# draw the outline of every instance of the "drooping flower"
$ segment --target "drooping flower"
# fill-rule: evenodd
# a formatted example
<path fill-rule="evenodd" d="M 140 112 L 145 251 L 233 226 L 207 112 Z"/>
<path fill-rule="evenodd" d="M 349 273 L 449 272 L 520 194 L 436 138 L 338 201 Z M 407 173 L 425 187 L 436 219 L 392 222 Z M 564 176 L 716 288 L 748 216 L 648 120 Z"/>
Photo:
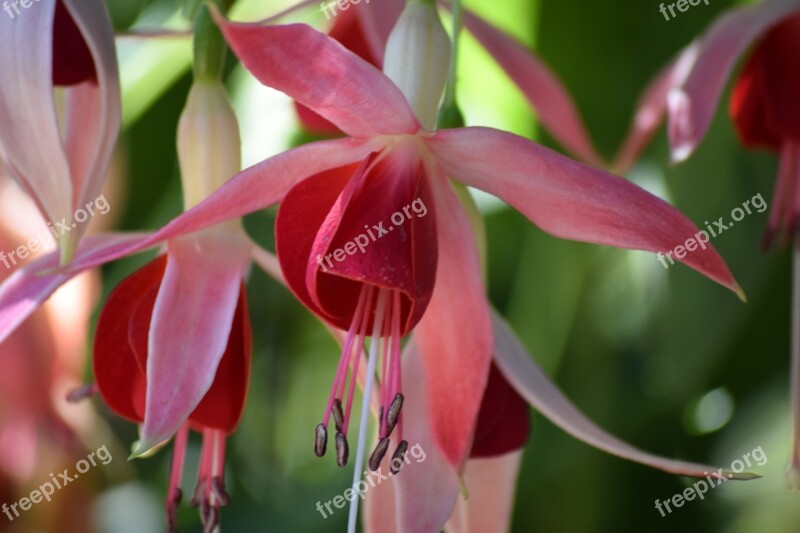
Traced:
<path fill-rule="evenodd" d="M 628 144 L 643 146 L 642 134 L 652 132 L 667 112 L 669 120 L 668 131 L 673 161 L 680 162 L 688 158 L 697 148 L 708 130 L 719 100 L 737 62 L 753 47 L 734 85 L 728 110 L 742 144 L 749 148 L 764 148 L 779 154 L 780 162 L 764 244 L 766 248 L 777 234 L 783 244 L 794 238 L 795 262 L 800 264 L 798 231 L 800 216 L 800 132 L 800 30 L 800 4 L 795 0 L 766 0 L 762 3 L 734 9 L 719 18 L 698 41 L 686 49 L 651 88 L 639 115 L 650 111 L 654 118 L 648 131 L 633 132 Z M 791 370 L 793 442 L 791 456 L 790 483 L 800 488 L 800 329 L 797 316 L 792 317 L 792 366 Z M 795 266 L 793 283 L 800 287 L 800 267 Z M 630 150 L 628 160 L 633 160 L 636 150 Z M 797 315 L 797 306 L 793 306 L 793 315 Z"/>
<path fill-rule="evenodd" d="M 58 239 L 63 263 L 68 262 L 86 228 L 73 215 L 99 195 L 120 125 L 120 93 L 113 32 L 104 1 L 38 0 L 34 7 L 16 16 L 0 16 L 0 63 L 4 65 L 0 83 L 0 155 L 14 177 L 34 200 L 43 218 L 49 222 L 71 228 Z M 60 130 L 54 95 L 55 87 L 63 87 L 65 114 L 64 129 Z"/>
<path fill-rule="evenodd" d="M 482 127 L 434 131 L 450 46 L 432 6 L 411 2 L 390 39 L 383 74 L 332 39 L 304 25 L 269 26 L 218 21 L 239 60 L 263 83 L 282 91 L 335 124 L 363 146 L 369 144 L 371 154 L 344 165 L 340 159 L 298 181 L 296 173 L 281 183 L 286 192 L 276 224 L 277 252 L 289 287 L 318 317 L 348 333 L 328 405 L 316 433 L 315 449 L 321 454 L 327 447 L 327 423 L 333 414 L 338 463 L 346 462 L 350 396 L 346 388 L 348 369 L 358 372 L 360 347 L 366 337 L 372 337 L 367 375 L 374 376 L 380 355 L 382 416 L 379 440 L 370 462 L 377 465 L 388 449 L 383 440 L 392 437 L 397 402 L 409 403 L 400 374 L 400 339 L 413 330 L 425 369 L 427 406 L 435 442 L 449 465 L 459 470 L 470 452 L 474 427 L 489 373 L 493 335 L 471 227 L 447 176 L 500 196 L 550 233 L 560 237 L 653 251 L 668 249 L 698 230 L 674 208 L 622 179 L 568 159 L 517 136 Z M 687 264 L 734 291 L 740 290 L 721 258 L 711 249 L 684 259 Z M 398 450 L 403 451 L 402 428 L 397 423 Z M 369 398 L 372 381 L 370 377 L 365 392 Z"/>

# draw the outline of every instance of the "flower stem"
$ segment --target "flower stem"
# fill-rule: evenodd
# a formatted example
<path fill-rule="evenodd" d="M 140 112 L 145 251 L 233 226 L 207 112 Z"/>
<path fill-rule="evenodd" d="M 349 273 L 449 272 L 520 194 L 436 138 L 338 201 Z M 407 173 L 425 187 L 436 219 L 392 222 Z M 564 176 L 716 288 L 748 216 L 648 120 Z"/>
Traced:
<path fill-rule="evenodd" d="M 791 457 L 790 461 L 789 482 L 793 489 L 800 488 L 800 234 L 795 234 L 793 245 L 792 298 L 791 329 L 791 358 L 790 377 L 791 399 L 792 434 Z"/>
<path fill-rule="evenodd" d="M 199 7 L 195 21 L 194 32 L 194 60 L 193 64 L 194 76 L 196 80 L 220 80 L 225 60 L 226 44 L 220 31 L 212 19 L 208 6 L 205 2 Z M 208 3 L 214 4 L 220 11 L 224 13 L 223 0 L 208 0 Z"/>

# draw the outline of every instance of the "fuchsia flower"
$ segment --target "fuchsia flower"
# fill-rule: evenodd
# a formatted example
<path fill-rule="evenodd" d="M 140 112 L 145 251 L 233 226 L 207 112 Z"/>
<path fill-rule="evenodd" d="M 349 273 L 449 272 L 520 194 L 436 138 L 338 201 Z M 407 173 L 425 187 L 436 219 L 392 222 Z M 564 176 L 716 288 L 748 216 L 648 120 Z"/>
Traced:
<path fill-rule="evenodd" d="M 780 154 L 780 163 L 764 245 L 768 247 L 776 233 L 784 245 L 793 235 L 796 240 L 800 211 L 800 101 L 800 4 L 795 0 L 766 0 L 759 4 L 738 8 L 722 16 L 670 66 L 665 70 L 647 92 L 637 116 L 650 116 L 647 127 L 633 131 L 628 141 L 628 150 L 625 159 L 631 162 L 667 112 L 669 119 L 668 131 L 673 160 L 679 162 L 688 158 L 699 145 L 709 128 L 719 100 L 737 62 L 754 45 L 733 88 L 728 110 L 742 144 L 749 148 L 764 148 Z M 796 307 L 792 319 L 792 367 L 791 371 L 793 436 L 791 460 L 791 484 L 800 487 L 800 331 Z M 800 267 L 795 266 L 794 284 L 800 286 Z M 796 263 L 800 265 L 796 242 Z"/>
<path fill-rule="evenodd" d="M 70 228 L 59 239 L 63 263 L 68 262 L 86 226 L 74 222 L 73 214 L 99 195 L 120 125 L 119 84 L 113 32 L 103 1 L 38 0 L 34 7 L 13 18 L 3 15 L 0 19 L 0 62 L 4 67 L 0 82 L 0 155 L 12 174 L 35 202 L 44 220 Z M 53 92 L 56 86 L 63 87 L 66 114 L 64 130 L 60 131 Z"/>
<path fill-rule="evenodd" d="M 486 128 L 466 128 L 433 132 L 436 109 L 444 80 L 412 76 L 419 68 L 431 73 L 443 72 L 443 64 L 425 61 L 438 53 L 408 39 L 394 51 L 390 40 L 385 68 L 397 83 L 331 39 L 304 25 L 268 26 L 220 21 L 226 38 L 240 60 L 261 82 L 280 90 L 325 117 L 362 144 L 369 144 L 373 153 L 346 166 L 332 162 L 327 171 L 310 173 L 296 184 L 285 178 L 282 185 L 288 190 L 276 223 L 277 250 L 287 282 L 300 299 L 326 322 L 350 330 L 339 375 L 346 371 L 352 341 L 372 334 L 388 342 L 386 411 L 403 383 L 395 374 L 400 338 L 413 329 L 426 369 L 430 414 L 437 443 L 452 466 L 461 466 L 469 451 L 473 428 L 488 374 L 492 348 L 492 332 L 470 225 L 446 177 L 451 177 L 502 197 L 547 231 L 561 237 L 653 251 L 668 249 L 697 228 L 671 206 L 620 178 L 570 160 L 514 135 Z M 366 253 L 348 256 L 346 261 L 323 272 L 319 259 L 363 231 L 364 225 L 378 224 L 417 197 L 423 200 L 430 213 L 371 245 Z M 717 252 L 710 249 L 686 258 L 687 264 L 734 291 L 739 289 Z M 341 375 L 334 381 L 333 399 L 340 399 Z"/>

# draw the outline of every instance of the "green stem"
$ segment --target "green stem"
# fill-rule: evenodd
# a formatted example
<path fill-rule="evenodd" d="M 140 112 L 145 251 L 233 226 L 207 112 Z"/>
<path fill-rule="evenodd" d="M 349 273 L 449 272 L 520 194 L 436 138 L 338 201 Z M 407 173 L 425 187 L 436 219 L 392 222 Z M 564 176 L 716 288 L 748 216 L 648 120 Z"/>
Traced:
<path fill-rule="evenodd" d="M 464 126 L 464 119 L 457 102 L 456 93 L 457 63 L 458 65 L 458 40 L 462 25 L 462 13 L 461 0 L 452 0 L 452 21 L 453 21 L 451 41 L 451 56 L 448 73 L 448 79 L 445 91 L 443 103 L 439 117 L 438 128 L 456 128 Z"/>
<path fill-rule="evenodd" d="M 194 30 L 194 60 L 193 64 L 194 76 L 196 80 L 216 80 L 221 79 L 227 46 L 222 35 L 210 14 L 208 4 L 213 4 L 220 12 L 224 12 L 223 0 L 209 0 L 199 7 L 195 21 Z"/>

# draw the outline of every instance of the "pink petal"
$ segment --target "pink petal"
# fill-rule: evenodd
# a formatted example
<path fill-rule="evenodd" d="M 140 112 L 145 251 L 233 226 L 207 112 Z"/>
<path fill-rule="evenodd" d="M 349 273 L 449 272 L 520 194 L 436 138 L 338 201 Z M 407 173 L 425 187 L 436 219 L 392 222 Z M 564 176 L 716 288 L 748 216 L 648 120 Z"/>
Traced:
<path fill-rule="evenodd" d="M 766 0 L 761 3 L 732 10 L 718 19 L 704 35 L 700 43 L 699 54 L 685 83 L 669 95 L 669 135 L 673 161 L 682 161 L 689 157 L 705 135 L 713 118 L 717 103 L 736 62 L 755 41 L 772 26 L 791 13 L 800 11 L 797 0 Z"/>
<path fill-rule="evenodd" d="M 517 478 L 522 457 L 522 450 L 487 459 L 472 459 L 467 462 L 464 475 L 467 494 L 467 499 L 459 498 L 452 517 L 446 528 L 446 533 L 503 533 L 511 531 L 511 521 L 516 489 Z"/>
<path fill-rule="evenodd" d="M 460 469 L 471 448 L 472 438 L 483 394 L 488 378 L 492 346 L 492 336 L 488 305 L 482 281 L 474 234 L 465 213 L 447 180 L 436 174 L 431 174 L 431 187 L 434 200 L 439 246 L 439 255 L 435 286 L 430 303 L 415 331 L 416 338 L 425 366 L 430 417 L 436 442 L 452 466 Z"/>
<path fill-rule="evenodd" d="M 121 106 L 118 68 L 114 43 L 114 35 L 105 4 L 88 2 L 84 0 L 63 0 L 80 30 L 92 55 L 97 75 L 97 83 L 84 83 L 68 90 L 66 150 L 72 166 L 75 209 L 81 208 L 99 195 L 121 124 Z"/>
<path fill-rule="evenodd" d="M 680 86 L 688 75 L 696 59 L 698 46 L 694 44 L 687 47 L 657 75 L 647 88 L 637 104 L 637 110 L 623 145 L 618 154 L 613 167 L 618 174 L 625 175 L 637 160 L 640 154 L 650 141 L 656 130 L 662 123 L 667 111 L 667 98 L 670 91 Z"/>
<path fill-rule="evenodd" d="M 452 513 L 460 487 L 460 481 L 455 468 L 440 448 L 439 438 L 436 434 L 435 421 L 429 417 L 432 412 L 430 390 L 431 380 L 436 378 L 430 374 L 422 347 L 416 344 L 418 338 L 410 341 L 403 356 L 403 381 L 404 385 L 403 432 L 409 443 L 408 457 L 411 463 L 404 466 L 397 475 L 384 483 L 391 483 L 395 486 L 396 502 L 397 532 L 427 532 L 440 531 Z M 425 453 L 417 452 L 417 460 L 412 454 L 414 445 Z"/>
<path fill-rule="evenodd" d="M 0 18 L 0 64 L 4 65 L 0 79 L 0 155 L 17 180 L 34 200 L 45 218 L 50 221 L 60 221 L 63 217 L 71 220 L 73 196 L 69 165 L 61 140 L 53 98 L 52 60 L 53 26 L 56 0 L 40 0 L 35 9 L 27 9 L 12 19 L 4 12 Z"/>
<path fill-rule="evenodd" d="M 380 2 L 364 4 L 357 9 L 356 13 L 360 20 L 361 26 L 374 57 L 379 58 L 379 64 L 382 64 L 389 35 L 404 9 L 405 3 L 401 0 L 380 0 Z"/>
<path fill-rule="evenodd" d="M 668 459 L 645 452 L 626 443 L 607 433 L 592 422 L 574 406 L 529 355 L 503 319 L 493 312 L 493 324 L 495 336 L 495 361 L 507 379 L 530 404 L 553 423 L 574 437 L 610 454 L 671 473 L 695 477 L 702 477 L 717 472 L 717 468 L 711 466 Z M 749 472 L 736 473 L 730 472 L 733 479 L 752 479 L 760 476 Z M 729 471 L 723 470 L 727 477 Z"/>
<path fill-rule="evenodd" d="M 167 267 L 157 296 L 150 327 L 148 347 L 146 408 L 141 438 L 133 455 L 139 455 L 173 436 L 204 397 L 214 380 L 219 363 L 226 349 L 239 297 L 243 275 L 250 261 L 250 244 L 243 232 L 231 232 L 224 228 L 214 228 L 204 232 L 169 241 Z"/>
<path fill-rule="evenodd" d="M 554 74 L 542 61 L 526 48 L 516 41 L 487 23 L 467 10 L 463 11 L 464 24 L 493 57 L 525 95 L 538 114 L 540 120 L 554 138 L 575 155 L 585 161 L 596 166 L 602 166 L 602 158 L 597 154 L 575 106 L 568 92 Z"/>
<path fill-rule="evenodd" d="M 601 170 L 576 162 L 518 136 L 486 128 L 463 128 L 456 130 L 443 130 L 428 138 L 428 143 L 446 173 L 455 179 L 493 194 L 508 202 L 545 231 L 561 238 L 664 253 L 670 252 L 700 231 L 688 218 L 667 203 L 625 180 Z M 711 245 L 686 253 L 682 262 L 741 295 L 741 290 L 722 259 Z"/>
<path fill-rule="evenodd" d="M 279 202 L 290 188 L 299 181 L 309 176 L 327 169 L 349 164 L 364 158 L 370 152 L 380 148 L 379 141 L 369 142 L 348 139 L 339 139 L 309 144 L 287 151 L 253 166 L 239 173 L 202 202 L 176 218 L 146 239 L 136 243 L 100 250 L 76 260 L 68 267 L 67 272 L 76 272 L 97 266 L 122 256 L 132 254 L 172 238 L 194 232 L 221 222 L 236 218 Z"/>
<path fill-rule="evenodd" d="M 80 271 L 42 275 L 42 270 L 55 268 L 59 263 L 59 256 L 56 251 L 18 269 L 0 285 L 0 344 L 27 318 L 63 284 Z M 147 234 L 108 234 L 88 237 L 81 242 L 77 255 L 77 260 L 106 250 L 130 247 L 146 239 Z"/>
<path fill-rule="evenodd" d="M 420 127 L 407 101 L 398 88 L 379 70 L 342 46 L 336 41 L 306 25 L 298 24 L 275 26 L 228 22 L 217 15 L 217 20 L 229 44 L 245 67 L 262 83 L 283 92 L 328 120 L 349 135 L 362 138 L 385 134 L 415 133 Z"/>

